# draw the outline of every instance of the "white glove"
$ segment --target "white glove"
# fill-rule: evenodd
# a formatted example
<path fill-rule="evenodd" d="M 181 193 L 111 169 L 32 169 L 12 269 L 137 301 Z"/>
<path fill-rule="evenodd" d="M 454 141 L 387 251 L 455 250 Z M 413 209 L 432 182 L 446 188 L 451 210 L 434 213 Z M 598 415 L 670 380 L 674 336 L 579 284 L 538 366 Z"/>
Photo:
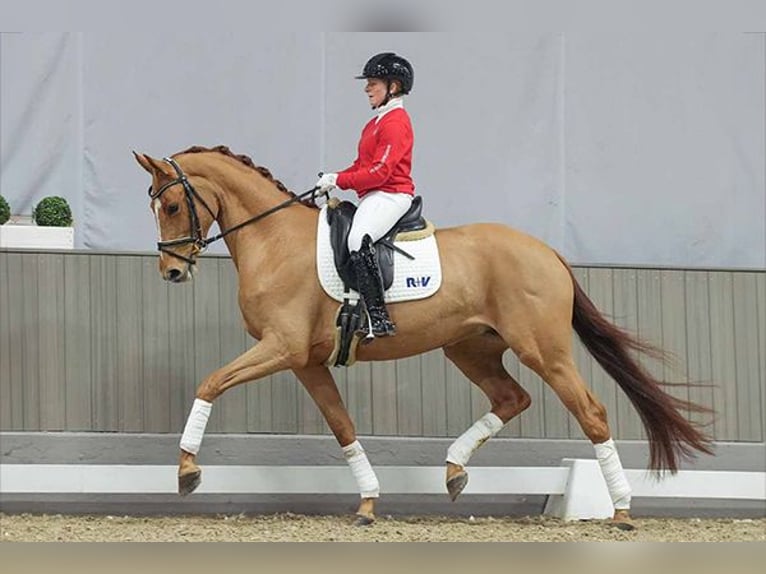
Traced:
<path fill-rule="evenodd" d="M 330 191 L 336 187 L 338 173 L 324 173 L 317 182 L 315 186 L 320 190 L 318 191 L 325 193 Z"/>

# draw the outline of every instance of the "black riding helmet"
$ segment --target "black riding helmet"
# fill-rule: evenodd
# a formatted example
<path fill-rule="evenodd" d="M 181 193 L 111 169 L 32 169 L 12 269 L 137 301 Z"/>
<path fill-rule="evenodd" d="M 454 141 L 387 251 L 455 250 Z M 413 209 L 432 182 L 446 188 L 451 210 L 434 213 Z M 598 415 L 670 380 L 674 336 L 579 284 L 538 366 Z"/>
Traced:
<path fill-rule="evenodd" d="M 383 79 L 389 81 L 397 80 L 401 83 L 402 94 L 407 94 L 411 91 L 414 80 L 414 72 L 412 66 L 406 59 L 391 52 L 387 52 L 377 54 L 368 60 L 364 67 L 362 74 L 355 79 L 363 79 L 374 78 Z"/>

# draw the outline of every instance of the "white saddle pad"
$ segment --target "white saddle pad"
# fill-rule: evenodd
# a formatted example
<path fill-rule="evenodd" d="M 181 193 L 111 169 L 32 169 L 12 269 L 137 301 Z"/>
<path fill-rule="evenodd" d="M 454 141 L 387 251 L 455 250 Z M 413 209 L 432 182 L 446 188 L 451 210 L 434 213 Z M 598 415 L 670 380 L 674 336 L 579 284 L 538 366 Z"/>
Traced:
<path fill-rule="evenodd" d="M 398 252 L 394 251 L 394 278 L 391 287 L 386 291 L 385 302 L 392 303 L 426 298 L 437 292 L 441 284 L 442 276 L 437 244 L 435 234 L 422 239 L 411 241 L 395 242 L 396 246 L 412 255 L 415 259 L 411 260 Z M 327 295 L 340 302 L 344 299 L 344 288 L 342 280 L 336 271 L 330 237 L 330 229 L 326 214 L 327 206 L 323 206 L 319 215 L 319 222 L 317 234 L 317 270 L 320 282 Z M 358 293 L 350 290 L 349 299 L 358 299 Z"/>

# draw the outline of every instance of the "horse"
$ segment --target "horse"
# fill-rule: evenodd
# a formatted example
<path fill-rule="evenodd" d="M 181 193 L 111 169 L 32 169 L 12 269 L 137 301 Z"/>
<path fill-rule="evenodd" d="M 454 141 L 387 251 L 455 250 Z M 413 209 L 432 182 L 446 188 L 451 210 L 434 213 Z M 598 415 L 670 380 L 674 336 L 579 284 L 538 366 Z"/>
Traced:
<path fill-rule="evenodd" d="M 605 408 L 580 376 L 573 357 L 573 330 L 590 353 L 627 395 L 645 427 L 650 448 L 649 469 L 659 472 L 676 472 L 681 460 L 702 453 L 712 454 L 711 438 L 681 413 L 711 410 L 672 396 L 636 360 L 639 353 L 666 360 L 663 350 L 614 325 L 602 315 L 579 285 L 565 259 L 542 241 L 503 224 L 480 223 L 435 230 L 442 272 L 442 287 L 428 298 L 391 304 L 389 314 L 398 327 L 396 336 L 380 338 L 358 348 L 356 361 L 392 360 L 439 349 L 489 400 L 491 410 L 455 440 L 446 453 L 446 491 L 454 501 L 468 482 L 467 462 L 473 452 L 531 404 L 531 397 L 503 366 L 502 355 L 509 349 L 556 393 L 593 445 L 615 508 L 612 520 L 620 528 L 634 528 L 630 514 L 630 489 L 613 442 Z M 355 523 L 372 524 L 380 487 L 326 362 L 334 349 L 337 303 L 323 291 L 315 274 L 305 270 L 315 269 L 319 209 L 286 188 L 269 170 L 221 145 L 213 148 L 195 146 L 160 160 L 134 151 L 135 160 L 153 177 L 148 191 L 159 234 L 159 271 L 163 279 L 176 284 L 192 278 L 200 254 L 211 241 L 223 238 L 238 274 L 238 302 L 247 331 L 258 343 L 234 360 L 209 374 L 198 386 L 180 444 L 177 491 L 184 496 L 194 491 L 201 482 L 201 469 L 195 462 L 213 401 L 228 389 L 290 368 L 316 404 L 341 447 L 361 492 Z M 215 220 L 222 232 L 210 240 L 206 235 Z"/>

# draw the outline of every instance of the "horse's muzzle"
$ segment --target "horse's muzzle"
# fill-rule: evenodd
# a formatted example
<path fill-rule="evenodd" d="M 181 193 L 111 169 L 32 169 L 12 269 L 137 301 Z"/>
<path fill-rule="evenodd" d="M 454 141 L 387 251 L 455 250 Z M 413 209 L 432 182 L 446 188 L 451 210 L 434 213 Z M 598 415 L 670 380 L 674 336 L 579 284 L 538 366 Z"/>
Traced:
<path fill-rule="evenodd" d="M 170 282 L 175 283 L 181 283 L 186 281 L 190 279 L 191 275 L 188 268 L 182 269 L 174 268 L 170 268 L 164 271 L 163 275 L 163 279 Z"/>

